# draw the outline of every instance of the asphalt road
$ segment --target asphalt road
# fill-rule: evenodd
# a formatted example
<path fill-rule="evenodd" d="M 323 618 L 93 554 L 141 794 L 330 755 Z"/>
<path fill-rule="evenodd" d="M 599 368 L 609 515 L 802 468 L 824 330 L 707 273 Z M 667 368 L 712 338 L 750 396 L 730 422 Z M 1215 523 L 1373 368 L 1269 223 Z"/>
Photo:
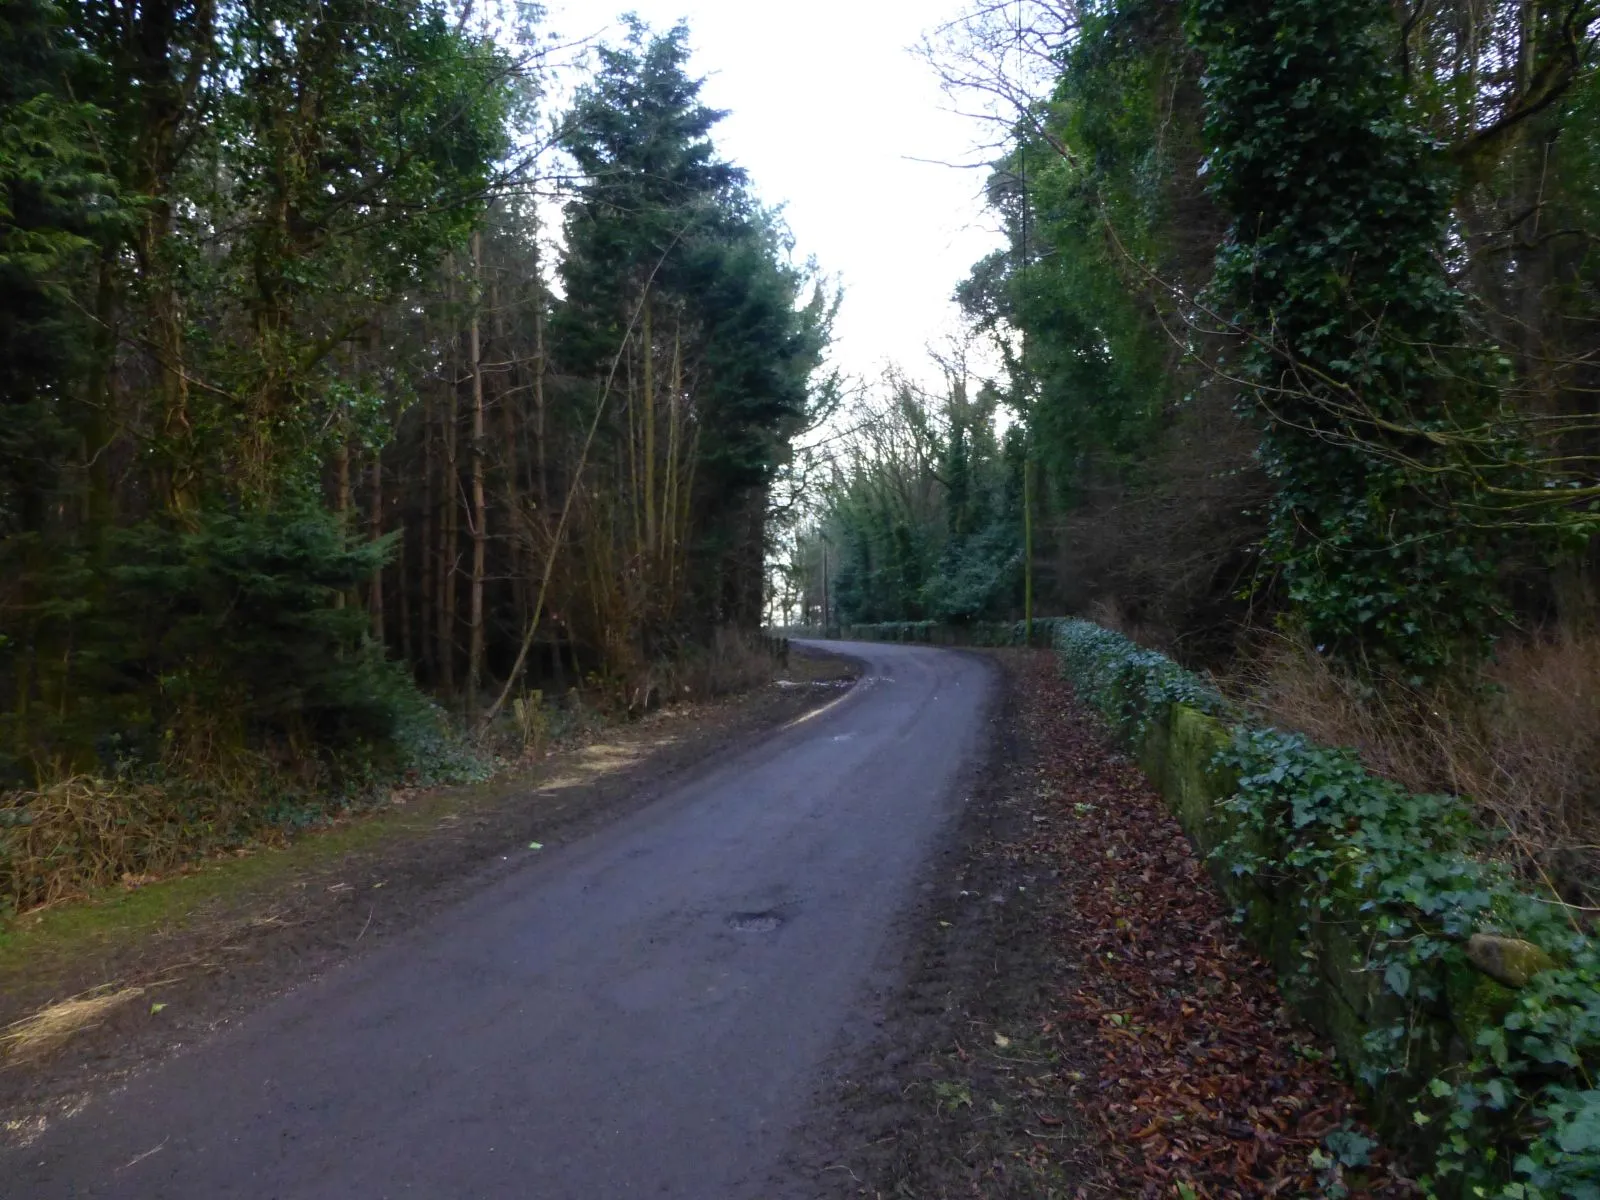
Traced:
<path fill-rule="evenodd" d="M 893 918 L 908 906 L 978 752 L 993 674 L 980 658 L 918 647 L 835 644 L 870 664 L 861 681 L 838 701 L 701 772 L 654 804 L 583 840 L 526 855 L 526 864 L 447 912 L 263 1009 L 52 1129 L 25 1150 L 0 1157 L 0 1194 L 34 1200 L 74 1196 L 361 1200 L 368 1197 L 679 1198 L 730 1200 L 778 1195 L 785 1147 L 812 1105 L 828 1055 L 871 1027 L 876 992 L 893 984 L 898 957 Z"/>

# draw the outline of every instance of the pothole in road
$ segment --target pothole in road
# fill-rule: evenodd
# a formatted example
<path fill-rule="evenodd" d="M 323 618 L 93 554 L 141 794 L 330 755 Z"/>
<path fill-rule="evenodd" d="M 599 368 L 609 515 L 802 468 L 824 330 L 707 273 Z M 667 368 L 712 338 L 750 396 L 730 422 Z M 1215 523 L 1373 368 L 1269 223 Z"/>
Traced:
<path fill-rule="evenodd" d="M 754 912 L 752 913 L 735 913 L 728 918 L 727 923 L 733 931 L 749 933 L 763 933 L 775 931 L 782 923 L 782 917 L 772 912 Z"/>

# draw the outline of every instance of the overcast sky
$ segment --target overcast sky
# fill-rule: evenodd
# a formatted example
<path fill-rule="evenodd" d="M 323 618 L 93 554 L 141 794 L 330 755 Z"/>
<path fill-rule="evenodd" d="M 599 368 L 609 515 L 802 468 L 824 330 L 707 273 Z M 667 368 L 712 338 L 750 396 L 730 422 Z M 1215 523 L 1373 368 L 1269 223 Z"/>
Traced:
<path fill-rule="evenodd" d="M 1001 242 L 979 200 L 984 173 L 911 160 L 971 161 L 983 129 L 951 111 L 929 67 L 907 49 L 962 6 L 948 0 L 821 0 L 781 5 L 750 0 L 636 0 L 609 6 L 553 0 L 548 26 L 572 37 L 606 28 L 609 40 L 621 40 L 614 15 L 631 10 L 663 32 L 682 17 L 689 24 L 694 72 L 707 77 L 703 95 L 709 105 L 730 111 L 713 135 L 724 155 L 748 170 L 763 201 L 784 206 L 801 261 L 810 254 L 845 287 L 834 355 L 848 372 L 871 377 L 890 359 L 921 375 L 926 345 L 957 326 L 951 292 L 975 261 Z"/>

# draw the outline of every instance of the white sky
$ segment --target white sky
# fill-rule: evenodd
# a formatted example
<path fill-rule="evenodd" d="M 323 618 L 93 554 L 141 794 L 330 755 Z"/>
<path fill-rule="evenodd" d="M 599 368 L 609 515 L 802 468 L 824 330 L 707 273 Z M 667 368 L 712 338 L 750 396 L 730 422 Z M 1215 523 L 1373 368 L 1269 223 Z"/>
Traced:
<path fill-rule="evenodd" d="M 616 5 L 552 0 L 547 27 L 571 38 L 606 29 L 606 40 L 621 40 L 614 14 L 631 10 L 661 32 L 681 17 L 689 24 L 693 73 L 707 77 L 702 96 L 709 105 L 730 111 L 713 135 L 723 155 L 749 171 L 757 194 L 768 204 L 783 204 L 800 262 L 810 255 L 846 289 L 836 331 L 834 359 L 846 372 L 871 379 L 891 360 L 923 376 L 926 346 L 959 327 L 950 293 L 975 261 L 1002 242 L 979 200 L 985 172 L 911 161 L 917 158 L 951 162 L 975 161 L 974 146 L 985 132 L 972 119 L 953 114 L 929 66 L 908 51 L 922 35 L 960 10 L 958 0 L 820 0 L 782 5 L 749 0 L 622 0 Z"/>

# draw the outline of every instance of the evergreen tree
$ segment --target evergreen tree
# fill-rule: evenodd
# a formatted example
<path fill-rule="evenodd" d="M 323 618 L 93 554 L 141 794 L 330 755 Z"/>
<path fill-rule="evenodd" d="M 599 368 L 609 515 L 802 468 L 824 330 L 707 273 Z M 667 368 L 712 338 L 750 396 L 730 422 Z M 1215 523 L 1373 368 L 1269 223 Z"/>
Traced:
<path fill-rule="evenodd" d="M 88 299 L 82 283 L 93 260 L 96 240 L 109 237 L 119 214 L 113 181 L 107 178 L 94 150 L 104 124 L 104 114 L 90 105 L 73 101 L 62 86 L 76 71 L 82 53 L 74 47 L 59 10 L 47 0 L 11 0 L 0 6 L 0 193 L 0 538 L 43 533 L 50 504 L 59 498 L 66 458 L 72 453 L 75 429 L 98 420 L 73 394 L 73 385 L 82 379 L 94 333 L 73 302 Z M 3 550 L 16 548 L 0 542 L 0 571 L 8 561 Z"/>
<path fill-rule="evenodd" d="M 569 370 L 591 379 L 598 395 L 613 357 L 623 355 L 628 398 L 615 409 L 619 463 L 626 458 L 637 529 L 632 557 L 646 583 L 647 626 L 656 633 L 694 625 L 703 637 L 715 623 L 758 624 L 763 613 L 767 489 L 786 455 L 788 438 L 806 421 L 812 379 L 825 344 L 833 307 L 819 287 L 801 304 L 807 274 L 788 263 L 790 245 L 780 223 L 752 199 L 744 172 L 719 158 L 709 134 L 722 115 L 700 103 L 700 83 L 687 73 L 687 29 L 681 25 L 658 37 L 634 20 L 625 45 L 602 49 L 596 79 L 579 96 L 563 127 L 562 142 L 585 176 L 566 212 L 566 256 L 560 265 L 567 299 L 556 311 L 552 329 Z M 664 546 L 669 509 L 688 521 L 678 543 Z M 674 578 L 690 583 L 673 591 Z"/>
<path fill-rule="evenodd" d="M 0 1 L 0 697 L 0 909 L 45 885 L 6 877 L 5 833 L 29 786 L 97 774 L 113 804 L 127 778 L 166 797 L 184 845 L 227 843 L 291 809 L 305 813 L 443 753 L 436 722 L 414 681 L 470 713 L 483 696 L 586 680 L 628 697 L 666 655 L 702 653 L 717 625 L 752 630 L 763 617 L 769 487 L 828 392 L 812 386 L 834 306 L 740 170 L 718 156 L 681 26 L 660 37 L 633 21 L 623 45 L 605 48 L 557 139 L 581 176 L 566 211 L 559 302 L 547 286 L 551 255 L 531 195 L 549 186 L 518 153 L 538 118 L 539 48 L 521 27 L 490 31 L 450 1 L 248 0 L 229 6 L 206 0 Z"/>

